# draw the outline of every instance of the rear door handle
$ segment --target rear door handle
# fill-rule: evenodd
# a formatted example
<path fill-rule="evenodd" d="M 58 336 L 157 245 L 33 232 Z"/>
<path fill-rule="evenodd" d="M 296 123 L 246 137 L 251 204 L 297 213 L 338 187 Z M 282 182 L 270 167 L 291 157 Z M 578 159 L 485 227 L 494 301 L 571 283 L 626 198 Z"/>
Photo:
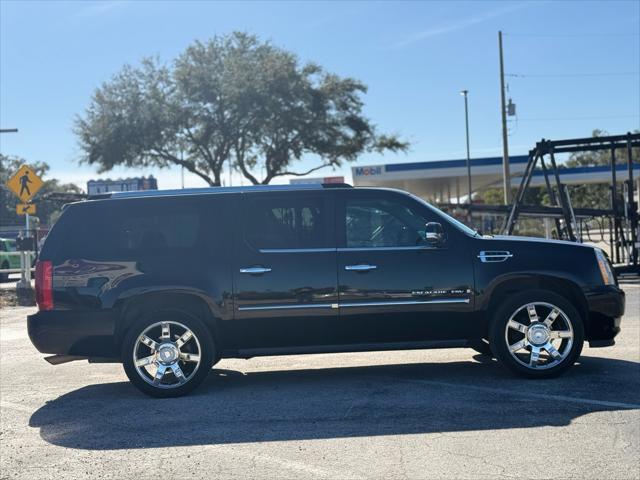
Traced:
<path fill-rule="evenodd" d="M 267 267 L 249 267 L 245 268 L 240 268 L 240 273 L 247 274 L 251 274 L 253 275 L 267 273 L 272 271 L 272 269 Z"/>
<path fill-rule="evenodd" d="M 358 264 L 356 265 L 349 265 L 345 266 L 345 270 L 349 271 L 364 272 L 377 269 L 377 265 L 362 264 Z"/>

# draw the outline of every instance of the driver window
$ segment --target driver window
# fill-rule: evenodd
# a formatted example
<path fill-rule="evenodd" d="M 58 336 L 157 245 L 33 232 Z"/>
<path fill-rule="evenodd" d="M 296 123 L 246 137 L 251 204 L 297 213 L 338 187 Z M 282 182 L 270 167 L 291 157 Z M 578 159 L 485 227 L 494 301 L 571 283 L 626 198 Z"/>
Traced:
<path fill-rule="evenodd" d="M 419 245 L 423 243 L 426 220 L 402 204 L 379 199 L 363 200 L 347 200 L 346 207 L 346 248 L 355 248 L 407 247 Z"/>

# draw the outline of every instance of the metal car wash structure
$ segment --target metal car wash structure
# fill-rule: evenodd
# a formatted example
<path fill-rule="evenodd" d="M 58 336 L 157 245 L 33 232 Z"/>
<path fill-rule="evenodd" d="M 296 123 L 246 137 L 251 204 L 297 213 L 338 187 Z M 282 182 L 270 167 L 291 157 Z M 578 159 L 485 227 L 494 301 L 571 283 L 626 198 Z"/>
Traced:
<path fill-rule="evenodd" d="M 520 214 L 532 213 L 534 209 L 539 216 L 554 217 L 558 238 L 574 241 L 582 241 L 582 230 L 579 218 L 607 217 L 609 221 L 610 255 L 613 263 L 625 265 L 616 268 L 621 273 L 640 273 L 639 250 L 639 224 L 638 203 L 634 197 L 634 163 L 640 163 L 640 159 L 633 159 L 633 148 L 640 147 L 640 134 L 627 133 L 623 135 L 573 139 L 552 141 L 543 139 L 529 153 L 529 158 L 516 195 L 505 221 L 503 229 L 505 234 L 511 235 Z M 610 151 L 611 158 L 609 167 L 611 175 L 610 194 L 610 209 L 573 209 L 566 185 L 562 183 L 560 175 L 563 170 L 557 166 L 555 154 L 604 151 Z M 538 165 L 540 167 L 551 202 L 553 207 L 535 207 L 523 205 L 524 196 Z M 616 155 L 618 150 L 626 150 L 627 178 L 623 184 L 623 200 L 621 204 L 618 197 Z"/>

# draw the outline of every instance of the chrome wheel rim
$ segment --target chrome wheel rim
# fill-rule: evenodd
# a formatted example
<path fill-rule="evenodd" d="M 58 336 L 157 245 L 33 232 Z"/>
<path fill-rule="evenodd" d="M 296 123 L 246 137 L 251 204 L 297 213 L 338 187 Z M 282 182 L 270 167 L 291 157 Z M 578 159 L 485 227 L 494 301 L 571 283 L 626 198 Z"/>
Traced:
<path fill-rule="evenodd" d="M 187 383 L 195 374 L 200 366 L 201 360 L 201 349 L 199 340 L 192 330 L 179 322 L 171 321 L 164 321 L 155 323 L 147 327 L 139 336 L 133 348 L 133 363 L 138 374 L 143 380 L 154 387 L 164 389 L 177 388 Z"/>
<path fill-rule="evenodd" d="M 552 368 L 564 361 L 570 353 L 574 340 L 574 333 L 571 320 L 561 309 L 552 304 L 544 302 L 532 302 L 518 308 L 510 317 L 505 329 L 505 340 L 511 356 L 521 365 L 533 370 L 542 370 Z"/>

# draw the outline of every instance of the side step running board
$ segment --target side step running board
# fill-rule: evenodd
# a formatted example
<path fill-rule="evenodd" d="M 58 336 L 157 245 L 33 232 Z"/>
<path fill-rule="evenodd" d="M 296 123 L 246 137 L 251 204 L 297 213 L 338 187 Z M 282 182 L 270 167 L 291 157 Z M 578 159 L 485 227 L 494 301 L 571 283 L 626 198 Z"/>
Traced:
<path fill-rule="evenodd" d="M 53 365 L 58 365 L 74 361 L 86 360 L 90 363 L 121 363 L 121 360 L 117 358 L 107 357 L 92 357 L 80 356 L 66 355 L 61 354 L 57 355 L 52 355 L 44 358 L 47 362 Z"/>
<path fill-rule="evenodd" d="M 52 365 L 58 365 L 74 361 L 81 360 L 87 360 L 87 357 L 67 355 L 52 355 L 44 358 L 46 361 Z"/>

